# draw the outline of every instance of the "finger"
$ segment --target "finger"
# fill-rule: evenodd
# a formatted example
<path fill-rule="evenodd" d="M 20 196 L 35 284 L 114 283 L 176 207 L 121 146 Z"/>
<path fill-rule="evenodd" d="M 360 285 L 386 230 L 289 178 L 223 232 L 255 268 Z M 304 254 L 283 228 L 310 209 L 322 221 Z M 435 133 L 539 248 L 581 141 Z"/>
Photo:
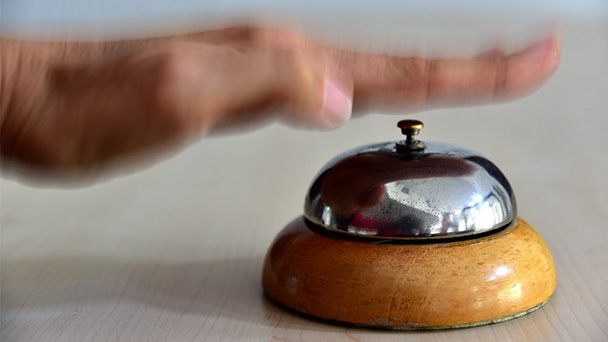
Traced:
<path fill-rule="evenodd" d="M 476 54 L 476 58 L 481 59 L 492 59 L 500 57 L 501 57 L 506 54 L 505 53 L 503 49 L 498 47 L 494 47 L 496 48 L 489 49 L 477 55 Z"/>
<path fill-rule="evenodd" d="M 335 128 L 349 119 L 352 107 L 352 88 L 348 84 L 327 74 L 325 66 L 310 55 L 298 50 L 264 46 L 256 50 L 245 52 L 238 51 L 230 55 L 208 61 L 214 67 L 209 69 L 200 86 L 205 95 L 201 97 L 199 92 L 199 99 L 206 102 L 204 108 L 215 116 L 214 129 L 229 126 L 240 126 L 247 121 L 258 121 L 269 116 L 273 111 L 279 114 L 281 119 L 294 126 L 326 130 Z"/>
<path fill-rule="evenodd" d="M 518 53 L 507 55 L 499 48 L 494 48 L 471 59 L 427 59 L 420 57 L 400 57 L 384 55 L 373 55 L 341 50 L 319 44 L 282 30 L 247 27 L 236 27 L 227 29 L 207 32 L 200 37 L 205 41 L 226 44 L 235 44 L 239 46 L 279 46 L 311 52 L 315 56 L 316 62 L 326 63 L 329 72 L 344 80 L 353 80 L 355 107 L 381 106 L 396 107 L 400 109 L 415 109 L 451 105 L 462 105 L 511 100 L 527 95 L 544 83 L 558 66 L 561 49 L 561 41 L 558 34 L 554 34 Z"/>
<path fill-rule="evenodd" d="M 557 35 L 553 35 L 517 53 L 509 55 L 483 56 L 471 59 L 442 59 L 432 60 L 415 57 L 410 58 L 370 55 L 343 51 L 339 52 L 325 50 L 334 68 L 353 78 L 355 106 L 383 105 L 419 108 L 434 106 L 470 104 L 509 100 L 521 97 L 533 91 L 545 82 L 558 66 L 561 48 L 561 41 Z"/>

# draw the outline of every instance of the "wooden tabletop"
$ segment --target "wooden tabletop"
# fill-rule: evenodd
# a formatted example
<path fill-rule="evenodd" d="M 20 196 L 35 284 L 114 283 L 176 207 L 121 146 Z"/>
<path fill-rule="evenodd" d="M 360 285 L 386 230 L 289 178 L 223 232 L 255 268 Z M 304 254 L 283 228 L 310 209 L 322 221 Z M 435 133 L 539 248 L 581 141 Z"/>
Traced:
<path fill-rule="evenodd" d="M 401 116 L 371 115 L 359 118 L 333 133 L 300 132 L 276 124 L 247 134 L 208 138 L 174 158 L 147 170 L 82 189 L 59 190 L 32 187 L 9 180 L 1 181 L 1 340 L 8 341 L 406 341 L 608 341 L 608 26 L 603 23 L 565 23 L 562 65 L 556 75 L 537 94 L 513 103 L 472 108 L 437 110 L 413 117 L 425 121 L 424 139 L 445 141 L 473 148 L 497 164 L 509 178 L 517 196 L 520 215 L 534 225 L 545 238 L 555 258 L 559 284 L 548 305 L 531 314 L 508 322 L 475 328 L 433 332 L 389 332 L 340 326 L 312 320 L 287 311 L 264 297 L 261 285 L 261 264 L 271 240 L 293 218 L 301 214 L 306 188 L 321 165 L 340 152 L 365 143 L 398 139 L 400 135 L 395 125 Z"/>

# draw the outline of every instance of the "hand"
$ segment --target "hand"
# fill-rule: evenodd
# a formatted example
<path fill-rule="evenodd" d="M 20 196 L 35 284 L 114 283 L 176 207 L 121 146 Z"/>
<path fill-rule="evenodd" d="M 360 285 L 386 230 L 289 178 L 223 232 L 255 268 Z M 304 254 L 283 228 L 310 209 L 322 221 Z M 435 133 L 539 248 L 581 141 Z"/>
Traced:
<path fill-rule="evenodd" d="M 518 53 L 508 55 L 495 51 L 470 59 L 429 60 L 422 58 L 365 54 L 324 46 L 284 31 L 241 27 L 203 33 L 137 41 L 94 43 L 48 43 L 2 40 L 2 84 L 1 149 L 4 168 L 19 164 L 47 173 L 78 175 L 93 173 L 127 157 L 141 156 L 159 149 L 174 149 L 214 131 L 250 124 L 277 115 L 279 119 L 294 126 L 332 130 L 349 119 L 352 107 L 364 109 L 370 106 L 388 106 L 410 111 L 437 106 L 472 104 L 515 99 L 534 91 L 553 73 L 559 62 L 561 43 L 554 35 Z"/>

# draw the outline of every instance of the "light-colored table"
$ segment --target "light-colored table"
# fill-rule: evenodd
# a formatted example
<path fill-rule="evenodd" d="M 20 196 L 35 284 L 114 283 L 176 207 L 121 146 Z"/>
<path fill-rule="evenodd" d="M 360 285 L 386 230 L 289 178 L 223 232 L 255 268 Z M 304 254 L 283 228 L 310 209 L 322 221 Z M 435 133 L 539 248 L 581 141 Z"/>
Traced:
<path fill-rule="evenodd" d="M 173 159 L 145 171 L 83 189 L 61 190 L 30 188 L 5 179 L 1 183 L 1 317 L 2 341 L 414 341 L 608 341 L 608 26 L 603 23 L 575 22 L 564 23 L 564 49 L 561 69 L 543 89 L 523 100 L 514 103 L 474 108 L 437 110 L 417 116 L 425 121 L 424 139 L 448 141 L 476 149 L 500 166 L 516 190 L 521 216 L 536 226 L 553 251 L 559 278 L 558 289 L 545 308 L 507 323 L 461 330 L 421 333 L 376 331 L 332 325 L 298 316 L 277 306 L 263 296 L 260 279 L 263 257 L 272 239 L 287 222 L 301 213 L 305 191 L 314 174 L 328 159 L 348 148 L 371 142 L 398 139 L 395 123 L 400 117 L 373 115 L 360 118 L 331 134 L 296 131 L 276 125 L 242 135 L 206 139 Z"/>

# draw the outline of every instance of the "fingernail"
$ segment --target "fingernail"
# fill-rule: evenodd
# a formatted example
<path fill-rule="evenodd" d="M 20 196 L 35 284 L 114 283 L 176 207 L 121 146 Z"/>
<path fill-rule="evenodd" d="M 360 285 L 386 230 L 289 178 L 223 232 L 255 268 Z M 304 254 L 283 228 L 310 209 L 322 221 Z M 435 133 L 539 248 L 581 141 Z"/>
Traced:
<path fill-rule="evenodd" d="M 345 87 L 342 87 L 331 81 L 326 79 L 325 84 L 323 106 L 322 112 L 330 128 L 336 128 L 350 119 L 352 112 L 352 92 L 347 90 Z"/>

